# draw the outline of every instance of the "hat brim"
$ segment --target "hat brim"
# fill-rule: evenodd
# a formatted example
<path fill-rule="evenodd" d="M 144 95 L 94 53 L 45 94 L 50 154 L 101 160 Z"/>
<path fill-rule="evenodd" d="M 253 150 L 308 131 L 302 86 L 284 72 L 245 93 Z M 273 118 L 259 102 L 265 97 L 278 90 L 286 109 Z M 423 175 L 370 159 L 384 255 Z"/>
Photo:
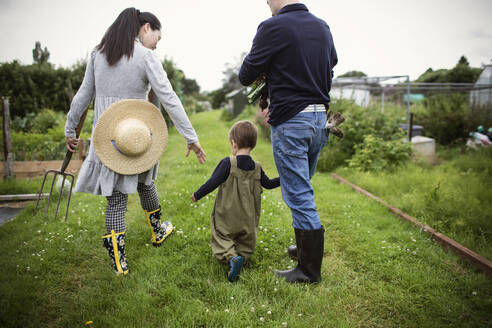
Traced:
<path fill-rule="evenodd" d="M 166 123 L 159 109 L 148 101 L 136 99 L 128 99 L 116 102 L 109 106 L 102 114 L 98 120 L 92 136 L 95 150 L 98 157 L 104 165 L 117 173 L 124 175 L 132 175 L 142 173 L 148 171 L 158 162 L 164 151 L 168 140 L 168 133 Z M 151 135 L 151 145 L 144 153 L 138 156 L 127 156 L 120 152 L 112 143 L 115 130 L 119 123 L 127 118 L 132 118 L 140 120 L 149 128 Z"/>

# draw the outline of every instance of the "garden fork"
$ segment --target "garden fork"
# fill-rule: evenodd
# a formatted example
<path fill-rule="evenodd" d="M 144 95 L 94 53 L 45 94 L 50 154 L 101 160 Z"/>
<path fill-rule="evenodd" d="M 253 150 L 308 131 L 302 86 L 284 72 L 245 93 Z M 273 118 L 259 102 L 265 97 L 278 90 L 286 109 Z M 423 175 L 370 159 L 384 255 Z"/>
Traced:
<path fill-rule="evenodd" d="M 35 210 L 35 214 L 37 211 L 38 205 L 42 194 L 45 182 L 47 178 L 50 173 L 54 173 L 50 191 L 47 204 L 45 210 L 45 214 L 44 218 L 46 218 L 51 199 L 54 186 L 57 176 L 59 175 L 63 177 L 59 194 L 57 204 L 55 215 L 55 219 L 56 219 L 60 204 L 61 197 L 63 193 L 64 186 L 66 178 L 71 178 L 70 183 L 70 188 L 68 196 L 66 212 L 65 218 L 65 222 L 67 222 L 69 208 L 72 191 L 73 188 L 74 176 L 73 174 L 64 172 L 68 166 L 73 154 L 71 151 L 67 150 L 62 166 L 60 170 L 49 170 L 45 173 L 41 188 L 38 197 Z M 86 110 L 83 114 L 76 129 L 76 138 L 79 138 L 80 133 L 84 123 L 88 110 Z"/>

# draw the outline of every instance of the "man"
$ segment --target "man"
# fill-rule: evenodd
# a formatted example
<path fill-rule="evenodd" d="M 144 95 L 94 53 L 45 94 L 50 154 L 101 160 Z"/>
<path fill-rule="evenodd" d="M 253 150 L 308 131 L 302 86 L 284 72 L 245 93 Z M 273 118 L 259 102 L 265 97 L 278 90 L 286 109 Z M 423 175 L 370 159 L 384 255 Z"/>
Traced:
<path fill-rule="evenodd" d="M 314 192 L 310 179 L 314 174 L 319 154 L 328 141 L 328 131 L 325 127 L 326 121 L 326 111 L 330 100 L 329 93 L 333 76 L 333 69 L 338 60 L 331 33 L 327 24 L 310 13 L 305 5 L 293 0 L 267 0 L 273 16 L 259 25 L 251 50 L 244 60 L 239 75 L 239 79 L 243 85 L 249 85 L 262 75 L 266 77 L 270 99 L 269 120 L 274 157 L 281 181 L 282 197 L 291 210 L 296 239 L 297 250 L 292 250 L 298 261 L 297 268 L 285 271 L 276 271 L 277 275 L 284 278 L 289 282 L 321 282 L 321 267 L 324 245 L 324 230 L 317 212 L 314 200 Z"/>

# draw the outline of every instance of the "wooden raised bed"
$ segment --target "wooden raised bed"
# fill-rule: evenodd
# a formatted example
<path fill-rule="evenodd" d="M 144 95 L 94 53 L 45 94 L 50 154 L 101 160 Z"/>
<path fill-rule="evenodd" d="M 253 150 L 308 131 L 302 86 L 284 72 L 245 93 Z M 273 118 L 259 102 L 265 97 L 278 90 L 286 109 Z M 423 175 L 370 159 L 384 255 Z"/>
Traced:
<path fill-rule="evenodd" d="M 51 169 L 58 170 L 61 168 L 63 161 L 59 160 L 60 161 L 14 161 L 14 174 L 16 178 L 30 178 L 44 175 L 46 171 Z M 74 174 L 78 174 L 81 167 L 83 161 L 78 159 L 74 159 L 70 161 L 70 162 L 66 172 Z M 4 176 L 6 173 L 5 166 L 5 162 L 2 161 L 0 165 L 0 176 Z"/>

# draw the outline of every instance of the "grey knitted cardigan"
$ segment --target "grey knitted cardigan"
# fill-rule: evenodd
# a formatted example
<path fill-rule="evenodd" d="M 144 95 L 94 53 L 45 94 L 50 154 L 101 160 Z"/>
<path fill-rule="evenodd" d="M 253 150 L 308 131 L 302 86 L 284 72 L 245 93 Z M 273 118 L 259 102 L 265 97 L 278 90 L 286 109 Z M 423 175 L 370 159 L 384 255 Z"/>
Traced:
<path fill-rule="evenodd" d="M 198 141 L 197 135 L 190 122 L 179 99 L 173 90 L 162 65 L 150 49 L 145 48 L 142 44 L 137 42 L 134 48 L 133 56 L 128 59 L 125 55 L 113 66 L 108 65 L 105 55 L 96 50 L 92 51 L 82 84 L 72 101 L 65 127 L 65 137 L 75 137 L 75 130 L 84 111 L 94 98 L 94 113 L 93 130 L 101 114 L 113 103 L 123 99 L 146 99 L 151 86 L 164 108 L 170 116 L 178 131 L 186 140 L 190 144 Z M 91 193 L 97 195 L 110 196 L 115 189 L 125 194 L 136 193 L 138 182 L 150 185 L 157 175 L 158 164 L 148 171 L 137 175 L 121 175 L 108 168 L 98 159 L 92 142 L 87 157 L 83 162 L 74 191 Z"/>

